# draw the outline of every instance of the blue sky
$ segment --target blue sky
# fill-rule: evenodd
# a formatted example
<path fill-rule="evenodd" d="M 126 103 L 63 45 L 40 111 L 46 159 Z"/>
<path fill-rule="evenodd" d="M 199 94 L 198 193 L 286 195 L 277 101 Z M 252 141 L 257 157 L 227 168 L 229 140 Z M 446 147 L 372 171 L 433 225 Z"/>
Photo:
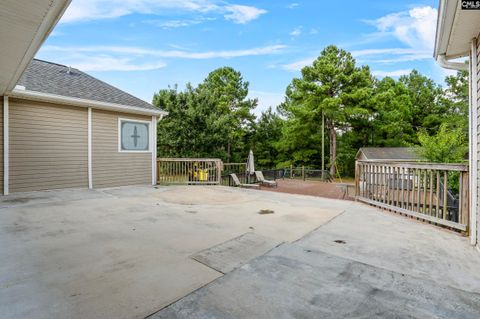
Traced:
<path fill-rule="evenodd" d="M 202 81 L 211 70 L 226 65 L 239 70 L 250 84 L 250 96 L 259 98 L 258 114 L 270 105 L 275 106 L 282 101 L 286 87 L 304 65 L 310 64 L 325 46 L 334 44 L 352 52 L 358 63 L 370 65 L 372 71 L 377 77 L 390 76 L 397 77 L 415 68 L 440 83 L 447 73 L 435 64 L 432 55 L 438 1 L 429 0 L 421 1 L 350 0 L 340 1 L 278 1 L 156 0 L 73 0 L 67 11 L 39 52 L 37 58 L 43 59 L 76 67 L 149 102 L 154 92 L 177 83 L 181 89 L 188 82 L 195 85 Z"/>

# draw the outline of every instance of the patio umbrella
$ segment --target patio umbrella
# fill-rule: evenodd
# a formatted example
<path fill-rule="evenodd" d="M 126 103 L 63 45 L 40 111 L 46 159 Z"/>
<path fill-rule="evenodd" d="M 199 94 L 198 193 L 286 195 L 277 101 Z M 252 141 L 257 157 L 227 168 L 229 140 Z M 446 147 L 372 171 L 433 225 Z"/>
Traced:
<path fill-rule="evenodd" d="M 254 156 L 252 150 L 250 150 L 249 153 L 247 160 L 246 167 L 246 171 L 248 175 L 250 175 L 254 174 L 255 170 L 254 165 Z"/>

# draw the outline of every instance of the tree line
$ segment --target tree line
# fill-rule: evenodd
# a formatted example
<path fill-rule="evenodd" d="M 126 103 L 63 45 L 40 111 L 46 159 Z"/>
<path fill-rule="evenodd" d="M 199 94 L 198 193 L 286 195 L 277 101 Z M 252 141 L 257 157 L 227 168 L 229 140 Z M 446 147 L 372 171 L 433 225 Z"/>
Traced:
<path fill-rule="evenodd" d="M 252 111 L 257 106 L 258 100 L 248 98 L 249 82 L 244 80 L 241 73 L 227 66 L 212 71 L 196 88 L 189 84 L 182 91 L 176 86 L 161 90 L 153 96 L 153 104 L 170 113 L 158 125 L 158 155 L 166 157 L 216 157 L 228 162 L 244 162 L 249 149 L 253 150 L 258 165 L 263 168 L 286 167 L 290 165 L 302 165 L 319 168 L 325 163 L 331 174 L 353 175 L 355 155 L 360 147 L 371 146 L 385 147 L 406 146 L 419 146 L 418 151 L 429 160 L 439 162 L 456 162 L 464 160 L 467 150 L 468 122 L 468 72 L 460 72 L 445 79 L 446 86 L 442 87 L 431 79 L 415 70 L 397 80 L 390 77 L 379 79 L 373 76 L 368 66 L 358 66 L 350 53 L 335 46 L 327 46 L 312 64 L 303 68 L 299 77 L 293 79 L 286 89 L 284 102 L 263 112 L 257 119 Z"/>

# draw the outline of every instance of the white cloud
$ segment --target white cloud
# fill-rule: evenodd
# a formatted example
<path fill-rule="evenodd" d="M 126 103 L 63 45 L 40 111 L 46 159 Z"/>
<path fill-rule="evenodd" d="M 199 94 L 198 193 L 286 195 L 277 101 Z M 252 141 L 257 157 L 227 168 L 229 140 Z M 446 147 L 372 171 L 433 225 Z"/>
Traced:
<path fill-rule="evenodd" d="M 143 63 L 134 63 L 131 59 L 127 58 L 120 58 L 108 56 L 86 56 L 82 57 L 77 57 L 76 61 L 72 61 L 72 63 L 67 63 L 83 71 L 141 71 L 152 70 L 162 68 L 166 66 L 166 64 L 162 62 L 141 64 Z"/>
<path fill-rule="evenodd" d="M 259 47 L 241 50 L 207 51 L 203 52 L 194 52 L 183 50 L 156 50 L 147 48 L 137 47 L 105 46 L 71 47 L 47 46 L 42 47 L 39 54 L 42 58 L 49 59 L 53 59 L 57 62 L 73 66 L 84 71 L 135 71 L 159 69 L 166 66 L 166 63 L 162 60 L 170 58 L 190 59 L 237 58 L 235 57 L 253 56 L 275 54 L 287 46 L 281 45 L 271 45 L 269 46 Z"/>
<path fill-rule="evenodd" d="M 295 27 L 289 34 L 292 38 L 293 39 L 301 35 L 302 33 L 302 26 L 297 26 L 299 27 Z"/>
<path fill-rule="evenodd" d="M 432 56 L 430 52 L 426 53 L 410 54 L 389 58 L 379 58 L 368 60 L 358 60 L 359 62 L 364 63 L 375 63 L 392 64 L 402 62 L 409 62 L 423 60 L 432 59 Z"/>
<path fill-rule="evenodd" d="M 144 23 L 167 29 L 173 28 L 188 27 L 188 26 L 200 24 L 207 20 L 207 19 L 187 19 L 183 20 L 145 20 Z M 209 20 L 213 20 L 212 19 L 208 19 Z"/>
<path fill-rule="evenodd" d="M 407 11 L 403 11 L 390 14 L 374 20 L 365 21 L 374 26 L 377 31 L 369 35 L 369 39 L 375 39 L 374 42 L 384 40 L 385 38 L 392 37 L 403 43 L 406 47 L 402 48 L 381 48 L 357 50 L 351 51 L 352 55 L 362 63 L 377 63 L 392 64 L 400 62 L 406 62 L 432 59 L 433 45 L 435 37 L 437 10 L 431 6 L 415 7 Z M 285 70 L 295 72 L 301 70 L 304 66 L 309 65 L 314 61 L 315 57 L 310 57 L 279 66 Z M 376 75 L 383 76 L 380 74 L 398 74 L 408 70 L 398 70 L 391 72 L 378 71 Z"/>
<path fill-rule="evenodd" d="M 375 26 L 378 32 L 390 34 L 406 45 L 411 48 L 427 50 L 432 51 L 434 44 L 437 16 L 437 9 L 429 6 L 422 7 L 415 7 L 407 11 L 405 11 L 389 14 L 373 21 L 366 21 Z"/>
<path fill-rule="evenodd" d="M 432 57 L 431 52 L 424 50 L 418 50 L 407 48 L 388 48 L 386 49 L 371 49 L 355 50 L 351 51 L 352 56 L 356 58 L 358 62 L 365 63 L 369 62 L 391 64 L 399 62 L 405 62 L 418 60 L 431 59 Z M 312 64 L 316 57 L 309 57 L 291 63 L 280 65 L 281 68 L 288 71 L 295 72 L 299 71 L 304 67 Z"/>
<path fill-rule="evenodd" d="M 300 6 L 300 4 L 298 3 L 291 3 L 286 6 L 288 9 L 293 9 Z"/>
<path fill-rule="evenodd" d="M 313 35 L 318 34 L 318 30 L 316 28 L 312 28 L 310 31 L 310 34 Z"/>
<path fill-rule="evenodd" d="M 299 71 L 304 67 L 308 65 L 311 65 L 316 58 L 317 57 L 311 57 L 307 58 L 290 63 L 281 65 L 279 66 L 283 69 L 291 72 L 295 72 Z"/>
<path fill-rule="evenodd" d="M 407 11 L 392 13 L 366 23 L 372 24 L 378 30 L 373 34 L 373 38 L 382 39 L 393 37 L 402 43 L 407 46 L 404 48 L 367 49 L 365 50 L 351 51 L 355 58 L 369 56 L 367 60 L 362 60 L 362 62 L 372 63 L 387 63 L 391 64 L 401 62 L 406 62 L 432 59 L 432 55 L 434 43 L 437 17 L 437 10 L 429 6 L 415 7 Z"/>
<path fill-rule="evenodd" d="M 270 106 L 274 110 L 280 103 L 284 102 L 285 96 L 283 93 L 269 92 L 253 90 L 249 90 L 249 98 L 258 98 L 258 105 L 253 111 L 255 115 L 260 116 L 262 112 L 266 111 Z"/>
<path fill-rule="evenodd" d="M 251 49 L 196 52 L 180 50 L 159 50 L 137 47 L 111 46 L 97 46 L 75 47 L 44 46 L 41 50 L 41 52 L 58 52 L 75 53 L 116 54 L 121 54 L 141 56 L 147 56 L 159 58 L 172 58 L 195 59 L 229 58 L 233 58 L 247 56 L 253 56 L 273 54 L 278 53 L 287 46 L 284 45 L 269 45 L 269 46 L 250 48 Z"/>
<path fill-rule="evenodd" d="M 268 12 L 265 10 L 250 6 L 238 5 L 230 5 L 225 7 L 225 9 L 228 13 L 224 15 L 226 20 L 230 20 L 238 24 L 244 24 L 256 19 L 261 15 Z"/>
<path fill-rule="evenodd" d="M 120 1 L 104 0 L 77 0 L 72 2 L 62 18 L 61 22 L 72 22 L 115 18 L 135 13 L 146 14 L 152 14 L 166 10 L 176 10 L 196 12 L 210 12 L 218 9 L 218 5 L 205 0 L 164 0 L 160 1 L 154 0 L 124 0 Z"/>
<path fill-rule="evenodd" d="M 356 58 L 363 63 L 367 63 L 371 62 L 378 63 L 392 63 L 413 61 L 420 60 L 431 59 L 432 55 L 431 51 L 423 49 L 403 48 L 386 48 L 382 49 L 371 49 L 355 50 L 351 51 L 352 55 Z"/>
<path fill-rule="evenodd" d="M 372 73 L 374 76 L 383 77 L 398 77 L 400 76 L 409 74 L 412 70 L 410 69 L 401 69 L 399 70 L 390 71 L 386 71 L 376 70 L 372 71 Z"/>
<path fill-rule="evenodd" d="M 369 49 L 355 50 L 351 51 L 351 54 L 356 57 L 360 57 L 364 56 L 375 55 L 392 54 L 395 55 L 412 54 L 416 54 L 420 52 L 425 52 L 409 48 L 383 48 L 381 49 Z"/>
<path fill-rule="evenodd" d="M 399 62 L 405 62 L 418 60 L 431 59 L 432 57 L 431 52 L 426 50 L 419 50 L 408 48 L 387 48 L 383 49 L 371 49 L 355 50 L 351 51 L 352 56 L 356 58 L 358 62 L 365 63 L 370 63 L 368 62 L 391 64 Z M 300 71 L 304 66 L 311 65 L 316 58 L 317 57 L 310 57 L 289 63 L 281 65 L 281 68 L 288 71 L 295 72 Z"/>
<path fill-rule="evenodd" d="M 235 23 L 246 23 L 255 19 L 268 11 L 251 6 L 231 4 L 222 1 L 212 0 L 121 0 L 114 1 L 110 0 L 75 0 L 71 4 L 60 21 L 63 23 L 69 23 L 74 22 L 116 18 L 136 13 L 153 15 L 164 14 L 167 10 L 174 13 L 183 12 L 187 12 L 199 14 L 204 14 L 208 13 L 224 15 L 225 19 L 233 21 Z"/>

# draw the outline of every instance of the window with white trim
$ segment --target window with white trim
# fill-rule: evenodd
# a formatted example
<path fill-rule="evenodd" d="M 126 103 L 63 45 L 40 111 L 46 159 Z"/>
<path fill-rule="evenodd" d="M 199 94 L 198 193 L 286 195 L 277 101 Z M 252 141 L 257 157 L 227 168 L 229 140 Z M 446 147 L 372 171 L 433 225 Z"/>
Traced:
<path fill-rule="evenodd" d="M 119 152 L 150 152 L 150 122 L 125 119 L 119 119 Z"/>

